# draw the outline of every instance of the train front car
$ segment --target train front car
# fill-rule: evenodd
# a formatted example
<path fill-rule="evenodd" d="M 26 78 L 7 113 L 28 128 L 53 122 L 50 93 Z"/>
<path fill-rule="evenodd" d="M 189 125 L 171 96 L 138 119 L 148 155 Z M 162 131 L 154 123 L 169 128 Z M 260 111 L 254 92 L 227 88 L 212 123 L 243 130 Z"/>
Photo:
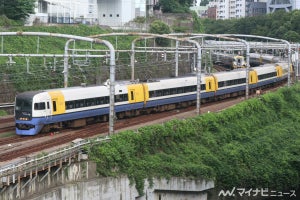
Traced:
<path fill-rule="evenodd" d="M 43 127 L 43 124 L 41 124 L 39 118 L 36 118 L 34 112 L 35 109 L 43 110 L 47 107 L 45 103 L 34 103 L 34 100 L 37 95 L 41 94 L 41 91 L 35 91 L 33 92 L 27 92 L 21 93 L 16 96 L 15 105 L 15 116 L 16 134 L 19 135 L 35 135 L 40 132 L 40 131 Z"/>

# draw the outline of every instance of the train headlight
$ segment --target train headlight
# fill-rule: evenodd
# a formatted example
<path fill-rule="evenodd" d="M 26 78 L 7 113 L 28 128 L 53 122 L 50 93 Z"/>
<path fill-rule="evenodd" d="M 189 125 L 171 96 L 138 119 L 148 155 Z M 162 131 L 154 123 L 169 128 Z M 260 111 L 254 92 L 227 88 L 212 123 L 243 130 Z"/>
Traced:
<path fill-rule="evenodd" d="M 25 117 L 21 117 L 20 120 L 26 121 L 30 120 L 29 119 Z"/>

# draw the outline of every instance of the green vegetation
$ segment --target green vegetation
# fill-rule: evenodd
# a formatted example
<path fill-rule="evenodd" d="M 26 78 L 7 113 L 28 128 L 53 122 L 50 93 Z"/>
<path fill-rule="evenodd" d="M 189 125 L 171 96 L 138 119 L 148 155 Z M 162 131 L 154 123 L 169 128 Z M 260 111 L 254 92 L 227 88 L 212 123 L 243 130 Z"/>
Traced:
<path fill-rule="evenodd" d="M 13 137 L 17 134 L 14 132 L 6 132 L 8 133 L 4 133 L 0 134 L 0 138 L 4 138 Z"/>
<path fill-rule="evenodd" d="M 164 13 L 186 13 L 190 12 L 189 6 L 190 8 L 191 4 L 192 6 L 193 0 L 160 0 L 158 4 L 158 5 Z"/>
<path fill-rule="evenodd" d="M 218 34 L 231 33 L 238 34 L 257 35 L 275 38 L 285 39 L 291 42 L 300 42 L 300 27 L 299 23 L 300 17 L 300 10 L 295 10 L 291 12 L 279 11 L 269 14 L 259 16 L 255 17 L 250 17 L 238 19 L 219 20 L 205 19 L 201 19 L 206 33 L 213 34 Z"/>
<path fill-rule="evenodd" d="M 29 15 L 30 14 L 34 13 L 35 0 L 12 0 L 8 1 L 4 0 L 1 0 L 0 3 L 0 16 L 3 15 L 7 16 L 9 19 L 16 20 L 25 20 Z"/>
<path fill-rule="evenodd" d="M 151 181 L 154 178 L 185 177 L 199 179 L 214 179 L 218 188 L 229 189 L 233 187 L 248 188 L 266 188 L 283 191 L 299 188 L 300 180 L 300 85 L 299 84 L 289 88 L 282 88 L 275 93 L 269 93 L 254 99 L 249 100 L 218 113 L 210 113 L 184 120 L 173 120 L 163 124 L 144 127 L 134 131 L 126 131 L 112 137 L 111 142 L 93 146 L 90 150 L 90 156 L 97 164 L 97 171 L 103 176 L 117 176 L 121 174 L 127 174 L 132 183 L 136 183 L 136 187 L 140 194 L 143 194 L 144 182 L 145 178 Z"/>
<path fill-rule="evenodd" d="M 28 58 L 20 56 L 22 57 L 13 57 L 13 64 L 8 64 L 9 57 L 0 57 L 0 69 L 4 77 L 14 83 L 14 86 L 18 92 L 59 87 L 63 87 L 63 57 L 50 57 Z M 42 54 L 63 54 L 67 39 L 63 38 L 58 38 L 54 39 L 50 37 L 26 36 L 7 36 L 3 38 L 3 53 L 11 54 L 12 53 L 25 53 L 29 54 L 35 52 Z M 97 26 L 75 25 L 73 26 L 41 26 L 25 27 L 21 26 L 8 28 L 10 32 L 44 32 L 66 34 L 80 36 L 86 36 L 106 33 L 106 31 Z M 71 57 L 68 62 L 74 67 L 70 71 L 70 76 L 75 78 L 70 79 L 69 85 L 77 85 L 82 82 L 95 83 L 95 68 L 99 66 L 100 59 L 89 60 L 87 61 L 89 66 L 85 66 L 84 71 L 79 64 L 76 64 L 77 60 Z M 71 48 L 75 47 L 79 49 L 93 49 L 106 48 L 102 45 L 91 44 L 90 42 L 83 42 L 77 41 L 74 47 L 73 43 L 70 47 Z M 81 58 L 80 61 L 84 62 L 87 58 Z M 85 54 L 85 52 L 80 52 L 77 54 Z M 123 44 L 123 41 L 118 43 Z"/>
<path fill-rule="evenodd" d="M 7 114 L 7 112 L 3 110 L 0 110 L 0 116 L 6 116 Z"/>
<path fill-rule="evenodd" d="M 150 28 L 149 32 L 151 33 L 158 34 L 167 34 L 171 33 L 171 30 L 169 26 L 163 22 L 159 20 L 155 20 L 150 24 Z M 163 46 L 168 46 L 170 42 L 168 39 L 162 38 L 156 38 L 155 40 L 158 45 Z"/>

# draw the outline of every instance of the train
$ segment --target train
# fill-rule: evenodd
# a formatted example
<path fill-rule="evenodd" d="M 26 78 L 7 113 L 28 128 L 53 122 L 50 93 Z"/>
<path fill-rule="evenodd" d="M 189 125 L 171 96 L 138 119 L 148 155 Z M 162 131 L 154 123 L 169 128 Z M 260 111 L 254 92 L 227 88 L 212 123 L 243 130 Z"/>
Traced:
<path fill-rule="evenodd" d="M 82 127 L 90 123 L 103 121 L 107 121 L 109 117 L 109 85 L 104 84 L 97 86 L 74 87 L 53 89 L 37 91 L 29 91 L 21 93 L 16 96 L 14 113 L 15 117 L 16 131 L 16 135 L 35 135 L 40 133 L 63 128 L 71 128 Z M 185 75 L 187 76 L 141 81 L 117 81 L 115 84 L 115 111 L 117 119 L 155 112 L 159 112 L 188 106 L 196 103 L 197 79 L 196 74 Z M 245 94 L 246 84 L 246 68 L 240 68 L 235 70 L 219 72 L 208 74 L 202 74 L 201 79 L 201 104 L 210 101 L 215 101 L 237 95 Z M 287 79 L 288 73 L 288 67 L 287 63 L 278 63 L 276 64 L 265 64 L 258 67 L 250 68 L 248 81 L 250 92 L 283 82 Z"/>

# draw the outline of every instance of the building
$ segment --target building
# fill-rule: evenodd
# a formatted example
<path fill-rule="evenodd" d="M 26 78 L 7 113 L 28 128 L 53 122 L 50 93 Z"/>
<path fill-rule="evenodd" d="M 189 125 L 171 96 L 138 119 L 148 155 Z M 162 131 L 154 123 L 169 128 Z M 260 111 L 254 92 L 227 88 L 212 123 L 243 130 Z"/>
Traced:
<path fill-rule="evenodd" d="M 246 17 L 252 17 L 266 14 L 267 12 L 267 6 L 266 2 L 247 2 L 246 5 Z"/>
<path fill-rule="evenodd" d="M 267 13 L 266 12 L 266 2 L 262 2 L 265 0 L 211 0 L 209 3 L 209 9 L 208 12 L 207 10 L 208 18 L 212 18 L 216 15 L 215 19 L 228 19 L 241 18 L 249 16 L 255 16 L 263 14 Z"/>
<path fill-rule="evenodd" d="M 72 23 L 95 24 L 104 25 L 112 27 L 119 27 L 132 20 L 138 16 L 146 16 L 146 6 L 146 1 L 148 2 L 147 6 L 154 6 L 157 2 L 157 0 L 36 0 L 35 14 L 31 15 L 27 21 L 27 25 L 31 25 L 34 23 L 56 23 L 63 24 Z"/>
<path fill-rule="evenodd" d="M 287 12 L 297 9 L 300 9 L 300 0 L 268 0 L 267 5 L 267 13 L 271 13 L 279 10 L 283 10 Z"/>
<path fill-rule="evenodd" d="M 135 18 L 135 1 L 129 0 L 98 0 L 98 16 L 99 24 L 102 25 L 106 25 L 112 27 L 120 27 L 124 25 L 126 23 Z"/>
<path fill-rule="evenodd" d="M 217 7 L 215 6 L 211 7 L 208 7 L 207 13 L 207 17 L 211 19 L 217 19 Z"/>
<path fill-rule="evenodd" d="M 31 15 L 27 21 L 27 25 L 30 25 L 35 22 L 38 23 L 57 23 L 61 24 L 72 23 L 79 23 L 92 24 L 97 23 L 98 18 L 97 13 L 97 0 L 37 0 L 35 7 L 35 14 Z"/>

